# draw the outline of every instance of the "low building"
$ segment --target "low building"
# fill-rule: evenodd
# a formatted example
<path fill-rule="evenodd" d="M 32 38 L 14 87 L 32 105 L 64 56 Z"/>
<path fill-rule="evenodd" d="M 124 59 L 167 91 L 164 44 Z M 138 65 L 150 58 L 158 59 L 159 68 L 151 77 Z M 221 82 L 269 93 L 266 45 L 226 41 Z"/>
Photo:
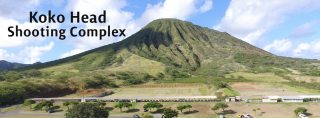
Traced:
<path fill-rule="evenodd" d="M 241 100 L 240 96 L 235 96 L 237 97 L 228 97 L 224 100 L 227 102 L 237 102 Z"/>
<path fill-rule="evenodd" d="M 268 97 L 264 97 L 262 100 L 262 102 L 277 102 L 278 98 L 280 97 L 278 96 L 266 96 Z"/>
<path fill-rule="evenodd" d="M 311 98 L 320 98 L 320 95 L 294 95 L 292 96 L 267 96 L 262 99 L 263 102 L 304 102 L 304 99 Z"/>
<path fill-rule="evenodd" d="M 236 98 L 237 97 L 226 97 L 226 102 L 235 102 Z"/>
<path fill-rule="evenodd" d="M 303 102 L 303 99 L 305 98 L 298 96 L 281 96 L 282 102 Z"/>

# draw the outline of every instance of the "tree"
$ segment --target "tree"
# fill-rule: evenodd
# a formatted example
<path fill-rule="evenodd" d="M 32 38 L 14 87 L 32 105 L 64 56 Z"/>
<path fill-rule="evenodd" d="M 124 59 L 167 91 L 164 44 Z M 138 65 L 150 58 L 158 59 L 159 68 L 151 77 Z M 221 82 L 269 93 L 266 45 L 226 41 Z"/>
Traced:
<path fill-rule="evenodd" d="M 255 112 L 256 115 L 256 109 L 251 110 Z"/>
<path fill-rule="evenodd" d="M 37 105 L 33 108 L 36 109 L 38 110 L 39 108 L 42 112 L 42 109 L 44 106 L 42 102 L 37 104 L 35 104 Z"/>
<path fill-rule="evenodd" d="M 233 79 L 235 76 L 234 75 L 230 75 L 231 78 Z"/>
<path fill-rule="evenodd" d="M 160 103 L 158 102 L 153 102 L 153 103 L 155 107 L 156 109 L 157 107 L 157 110 L 162 107 L 164 106 Z"/>
<path fill-rule="evenodd" d="M 128 111 L 132 105 L 132 103 L 124 102 L 123 104 L 123 108 L 124 107 L 128 108 Z"/>
<path fill-rule="evenodd" d="M 282 102 L 282 98 L 278 98 L 277 101 L 278 102 Z"/>
<path fill-rule="evenodd" d="M 219 107 L 215 105 L 213 108 L 210 109 L 213 110 L 216 114 L 218 114 L 214 111 L 219 110 Z"/>
<path fill-rule="evenodd" d="M 225 103 L 218 103 L 214 106 L 218 106 L 216 107 L 223 109 L 223 112 L 225 108 L 230 107 Z"/>
<path fill-rule="evenodd" d="M 70 106 L 71 105 L 76 105 L 80 103 L 77 101 L 69 101 Z"/>
<path fill-rule="evenodd" d="M 103 107 L 107 104 L 106 103 L 102 101 L 98 101 L 98 102 L 94 104 L 97 104 L 99 106 Z"/>
<path fill-rule="evenodd" d="M 70 108 L 68 106 L 71 104 L 68 102 L 69 101 L 65 102 L 64 101 L 63 106 L 67 106 L 68 110 Z"/>
<path fill-rule="evenodd" d="M 164 74 L 160 72 L 156 74 L 159 79 L 160 79 L 164 78 Z"/>
<path fill-rule="evenodd" d="M 237 78 L 239 79 L 243 79 L 244 77 L 240 75 L 238 75 Z"/>
<path fill-rule="evenodd" d="M 104 108 L 98 105 L 99 104 L 86 103 L 83 103 L 75 105 L 73 107 L 66 111 L 68 112 L 65 114 L 66 118 L 98 118 L 105 117 L 107 118 L 109 115 L 109 111 L 104 109 Z"/>
<path fill-rule="evenodd" d="M 42 105 L 46 108 L 46 112 L 48 112 L 49 109 L 51 109 L 49 108 L 53 106 L 53 102 L 51 101 L 46 101 L 42 102 Z"/>
<path fill-rule="evenodd" d="M 148 109 L 150 109 L 150 113 L 152 108 L 155 108 L 155 104 L 152 102 L 150 103 L 148 103 L 143 106 L 143 108 Z"/>
<path fill-rule="evenodd" d="M 303 107 L 299 107 L 295 109 L 294 112 L 296 115 L 297 117 L 299 113 L 306 113 L 307 111 L 307 109 Z"/>
<path fill-rule="evenodd" d="M 183 109 L 184 109 L 188 108 L 184 105 L 182 106 L 178 106 L 177 109 L 182 111 L 181 112 L 182 114 Z"/>
<path fill-rule="evenodd" d="M 178 112 L 175 110 L 170 109 L 172 108 L 165 108 L 163 113 L 165 117 L 166 118 L 178 117 Z"/>
<path fill-rule="evenodd" d="M 192 106 L 190 104 L 186 105 L 187 109 L 188 107 L 190 112 L 190 107 L 191 108 L 193 107 Z"/>
<path fill-rule="evenodd" d="M 145 114 L 145 116 L 144 114 L 142 118 L 153 118 L 153 116 L 148 114 Z"/>
<path fill-rule="evenodd" d="M 122 109 L 124 106 L 123 102 L 120 102 L 120 101 L 113 107 L 115 108 L 119 108 L 122 113 Z"/>
<path fill-rule="evenodd" d="M 25 106 L 29 106 L 30 111 L 32 108 L 32 104 L 35 104 L 37 102 L 33 100 L 25 100 L 24 104 L 22 105 Z"/>
<path fill-rule="evenodd" d="M 42 112 L 42 108 L 44 107 L 47 109 L 45 109 L 47 113 L 51 106 L 52 107 L 53 106 L 53 102 L 51 101 L 43 101 L 43 102 L 36 104 L 37 105 L 33 108 L 38 109 L 40 109 Z"/>
<path fill-rule="evenodd" d="M 4 81 L 6 79 L 0 75 L 0 81 Z"/>

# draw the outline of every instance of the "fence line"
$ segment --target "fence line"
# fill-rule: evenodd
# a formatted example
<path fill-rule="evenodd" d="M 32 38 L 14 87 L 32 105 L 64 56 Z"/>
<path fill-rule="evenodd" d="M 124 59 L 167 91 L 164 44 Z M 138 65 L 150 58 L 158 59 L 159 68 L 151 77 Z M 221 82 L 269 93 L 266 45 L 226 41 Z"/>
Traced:
<path fill-rule="evenodd" d="M 195 86 L 199 86 L 202 84 L 154 84 L 150 85 L 131 85 L 126 87 L 131 88 L 137 88 L 152 87 L 184 87 Z"/>

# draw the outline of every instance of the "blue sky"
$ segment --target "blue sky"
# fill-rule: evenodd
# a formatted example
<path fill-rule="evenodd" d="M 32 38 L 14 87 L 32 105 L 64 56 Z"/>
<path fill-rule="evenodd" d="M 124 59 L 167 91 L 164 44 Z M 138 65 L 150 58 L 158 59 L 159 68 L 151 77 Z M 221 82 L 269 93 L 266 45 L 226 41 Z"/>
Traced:
<path fill-rule="evenodd" d="M 77 54 L 94 48 L 123 40 L 123 37 L 105 37 L 101 40 L 96 37 L 73 37 L 69 36 L 69 31 L 71 27 L 76 26 L 83 29 L 105 29 L 109 24 L 112 28 L 121 29 L 126 29 L 126 33 L 127 37 L 133 34 L 153 20 L 161 18 L 176 18 L 182 20 L 189 21 L 197 25 L 224 32 L 225 31 L 232 35 L 253 45 L 277 55 L 290 57 L 320 59 L 320 0 L 304 0 L 292 2 L 291 0 L 193 0 L 95 0 L 56 0 L 52 1 L 48 0 L 0 0 L 0 60 L 6 60 L 11 62 L 28 63 L 33 63 L 38 61 L 47 62 Z M 66 29 L 67 39 L 61 40 L 57 37 L 9 37 L 8 27 L 17 25 L 22 29 L 27 28 L 31 30 L 49 27 L 57 29 Z M 106 9 L 107 22 L 102 24 L 85 23 L 70 23 L 70 11 L 74 12 L 78 11 L 82 14 L 93 14 L 100 15 Z M 54 15 L 62 14 L 66 18 L 64 23 L 29 23 L 29 12 L 39 11 L 38 15 L 43 14 L 48 15 L 48 10 L 51 10 Z"/>

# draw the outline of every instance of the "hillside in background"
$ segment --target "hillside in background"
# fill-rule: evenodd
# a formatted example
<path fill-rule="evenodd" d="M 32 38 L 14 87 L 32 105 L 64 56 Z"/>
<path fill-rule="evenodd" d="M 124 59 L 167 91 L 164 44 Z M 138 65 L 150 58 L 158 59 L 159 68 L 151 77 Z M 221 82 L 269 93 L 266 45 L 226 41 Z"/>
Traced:
<path fill-rule="evenodd" d="M 0 60 L 0 70 L 4 70 L 15 69 L 21 67 L 29 66 L 33 64 L 26 64 L 14 63 L 8 62 L 4 60 Z M 34 64 L 38 64 L 41 62 L 38 62 Z"/>
<path fill-rule="evenodd" d="M 159 19 L 153 21 L 136 33 L 129 37 L 119 42 L 100 47 L 69 57 L 53 61 L 0 72 L 0 101 L 0 105 L 6 103 L 16 103 L 24 98 L 41 96 L 50 97 L 71 93 L 77 90 L 88 89 L 114 88 L 124 86 L 148 83 L 204 83 L 209 87 L 213 87 L 217 89 L 224 88 L 223 91 L 228 91 L 228 95 L 240 95 L 227 84 L 231 82 L 270 82 L 270 80 L 264 78 L 259 80 L 251 74 L 265 73 L 277 77 L 272 79 L 272 83 L 280 82 L 280 85 L 286 85 L 294 87 L 302 87 L 307 89 L 320 91 L 320 70 L 320 61 L 316 59 L 303 59 L 277 56 L 270 53 L 234 37 L 225 32 L 221 32 L 192 24 L 192 23 L 175 19 Z M 218 92 L 217 96 L 223 95 Z"/>

